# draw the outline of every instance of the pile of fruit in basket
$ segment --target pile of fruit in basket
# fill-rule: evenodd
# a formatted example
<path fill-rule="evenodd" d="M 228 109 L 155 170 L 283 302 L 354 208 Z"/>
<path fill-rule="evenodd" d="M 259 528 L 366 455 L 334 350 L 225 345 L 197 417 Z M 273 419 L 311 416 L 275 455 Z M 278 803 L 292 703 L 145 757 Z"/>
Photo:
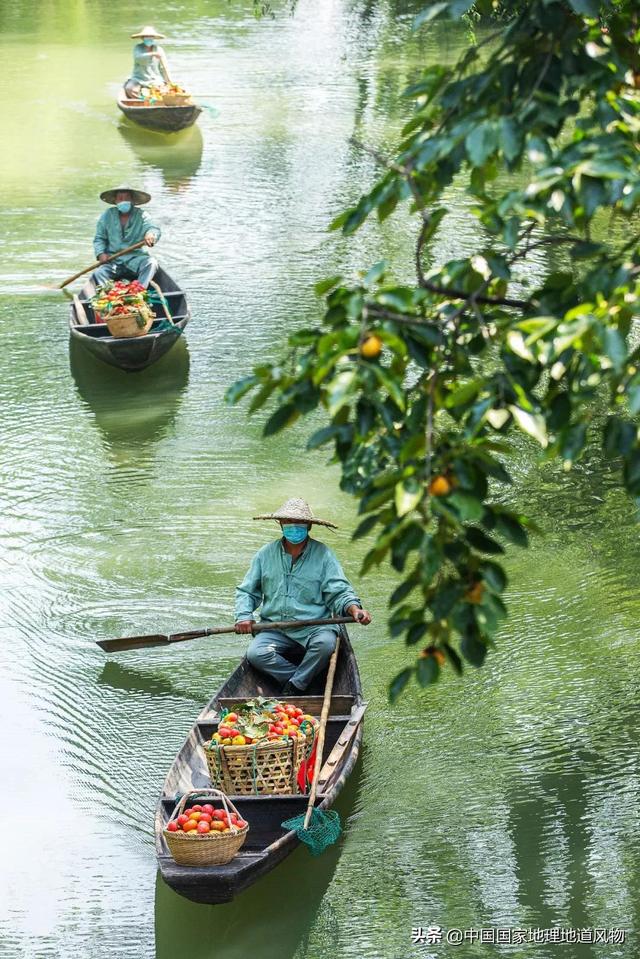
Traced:
<path fill-rule="evenodd" d="M 234 711 L 223 711 L 217 731 L 212 737 L 208 748 L 215 748 L 219 746 L 243 746 L 266 741 L 314 738 L 319 723 L 317 719 L 309 714 L 305 714 L 301 708 L 289 703 L 260 697 L 237 706 Z"/>
<path fill-rule="evenodd" d="M 103 323 L 116 316 L 122 316 L 135 313 L 137 324 L 141 330 L 155 317 L 149 302 L 150 296 L 149 291 L 136 280 L 132 281 L 119 280 L 109 282 L 99 288 L 91 301 L 97 323 Z"/>
<path fill-rule="evenodd" d="M 151 85 L 141 87 L 140 96 L 146 102 L 151 104 L 156 103 L 161 104 L 167 98 L 170 100 L 174 98 L 179 98 L 189 100 L 191 96 L 188 91 L 179 84 L 171 82 L 160 86 Z"/>
<path fill-rule="evenodd" d="M 215 832 L 222 834 L 244 829 L 248 825 L 246 820 L 242 819 L 235 811 L 228 812 L 222 808 L 216 808 L 210 803 L 201 804 L 197 803 L 185 809 L 175 820 L 171 820 L 166 827 L 168 832 L 180 832 L 195 837 Z"/>

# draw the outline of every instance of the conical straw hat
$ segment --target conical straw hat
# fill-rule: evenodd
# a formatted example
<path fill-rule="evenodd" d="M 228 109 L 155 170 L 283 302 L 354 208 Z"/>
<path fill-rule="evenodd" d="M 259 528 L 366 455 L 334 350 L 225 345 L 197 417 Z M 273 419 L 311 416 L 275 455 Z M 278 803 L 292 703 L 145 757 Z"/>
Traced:
<path fill-rule="evenodd" d="M 131 35 L 131 38 L 142 38 L 146 37 L 158 39 L 166 39 L 166 36 L 160 33 L 151 25 L 147 25 L 142 28 L 138 33 Z"/>
<path fill-rule="evenodd" d="M 253 517 L 254 520 L 271 520 L 297 522 L 305 522 L 311 524 L 321 525 L 333 529 L 337 529 L 336 525 L 328 521 L 314 517 L 309 504 L 301 498 L 291 498 L 284 503 L 279 509 L 272 513 Z"/>
<path fill-rule="evenodd" d="M 132 197 L 132 203 L 137 206 L 145 204 L 151 200 L 151 196 L 144 191 L 137 190 L 125 184 L 106 191 L 100 194 L 100 199 L 109 204 L 116 205 L 116 196 L 118 192 L 129 192 Z"/>

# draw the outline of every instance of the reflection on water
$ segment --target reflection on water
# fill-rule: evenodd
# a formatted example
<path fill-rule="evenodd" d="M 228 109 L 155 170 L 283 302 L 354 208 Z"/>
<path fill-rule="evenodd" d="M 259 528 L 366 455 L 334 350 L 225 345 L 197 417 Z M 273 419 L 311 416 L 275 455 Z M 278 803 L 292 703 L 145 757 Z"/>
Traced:
<path fill-rule="evenodd" d="M 178 697 L 182 695 L 167 678 L 160 675 L 155 676 L 149 673 L 109 660 L 104 666 L 96 680 L 98 684 L 109 687 L 114 690 L 121 690 L 126 692 L 145 693 L 160 697 L 165 696 Z M 191 695 L 183 697 L 191 702 Z"/>
<path fill-rule="evenodd" d="M 361 778 L 363 759 L 361 755 L 335 806 L 341 817 L 344 833 L 343 837 L 316 858 L 302 844 L 274 870 L 230 903 L 209 906 L 193 903 L 179 896 L 164 883 L 158 873 L 156 889 L 156 959 L 175 959 L 183 954 L 195 959 L 209 959 L 213 954 L 230 959 L 244 959 L 254 956 L 264 959 L 280 959 L 295 955 L 299 959 L 313 959 L 314 951 L 308 951 L 309 932 L 323 906 L 325 893 L 334 876 L 349 836 L 350 820 L 362 805 Z"/>
<path fill-rule="evenodd" d="M 165 185 L 170 193 L 180 194 L 187 190 L 201 166 L 203 150 L 203 138 L 201 129 L 197 124 L 181 133 L 171 135 L 154 133 L 137 126 L 133 123 L 123 119 L 117 127 L 118 131 L 143 166 L 159 170 L 162 175 Z"/>
<path fill-rule="evenodd" d="M 79 396 L 94 415 L 96 423 L 115 462 L 122 462 L 128 455 L 137 456 L 146 444 L 163 437 L 175 420 L 184 393 L 188 384 L 190 361 L 188 348 L 184 337 L 180 337 L 166 356 L 148 368 L 133 374 L 124 372 L 100 362 L 91 355 L 74 339 L 69 339 L 71 371 Z"/>

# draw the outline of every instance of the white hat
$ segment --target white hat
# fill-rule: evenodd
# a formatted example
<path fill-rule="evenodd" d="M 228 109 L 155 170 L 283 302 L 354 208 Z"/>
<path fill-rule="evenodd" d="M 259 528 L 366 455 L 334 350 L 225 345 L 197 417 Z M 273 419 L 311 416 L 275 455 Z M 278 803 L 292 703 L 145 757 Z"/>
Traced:
<path fill-rule="evenodd" d="M 143 38 L 145 37 L 159 39 L 166 39 L 165 35 L 160 33 L 151 25 L 147 25 L 142 28 L 138 33 L 131 35 L 132 38 Z"/>

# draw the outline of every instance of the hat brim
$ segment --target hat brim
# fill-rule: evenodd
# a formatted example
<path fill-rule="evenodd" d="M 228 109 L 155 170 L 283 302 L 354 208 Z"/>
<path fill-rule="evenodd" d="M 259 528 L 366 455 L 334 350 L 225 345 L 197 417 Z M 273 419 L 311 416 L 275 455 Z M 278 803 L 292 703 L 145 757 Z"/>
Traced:
<path fill-rule="evenodd" d="M 298 515 L 296 516 L 287 516 L 271 514 L 264 514 L 262 515 L 254 516 L 252 520 L 271 520 L 298 523 L 305 523 L 311 525 L 317 525 L 324 526 L 331 529 L 338 529 L 337 525 L 325 520 L 317 518 L 310 519 L 306 517 Z"/>
<path fill-rule="evenodd" d="M 140 38 L 145 39 L 143 38 L 162 39 L 167 39 L 166 36 L 158 33 L 138 33 L 131 35 L 131 38 Z"/>
<path fill-rule="evenodd" d="M 106 203 L 113 205 L 117 204 L 116 197 L 118 192 L 127 192 L 131 193 L 133 205 L 137 206 L 146 204 L 151 200 L 151 196 L 146 192 L 138 190 L 125 190 L 121 188 L 114 189 L 108 190 L 100 194 L 100 199 Z"/>

